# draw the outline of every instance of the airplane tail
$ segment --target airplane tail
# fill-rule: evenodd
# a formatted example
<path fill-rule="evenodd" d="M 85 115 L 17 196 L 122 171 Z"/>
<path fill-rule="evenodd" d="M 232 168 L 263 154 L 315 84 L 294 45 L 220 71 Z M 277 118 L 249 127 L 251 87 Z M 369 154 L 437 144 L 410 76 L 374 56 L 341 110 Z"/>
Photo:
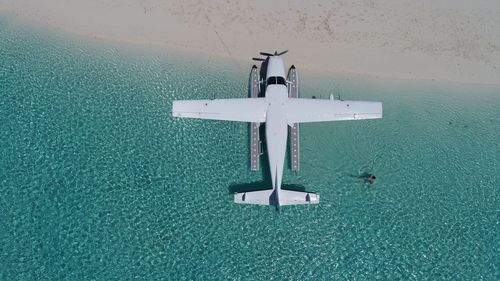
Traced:
<path fill-rule="evenodd" d="M 310 204 L 319 204 L 319 195 L 312 192 L 306 192 L 287 190 L 279 190 L 279 200 L 277 197 L 273 189 L 268 190 L 264 190 L 244 192 L 234 194 L 234 203 L 247 204 L 267 205 L 280 206 L 287 205 Z"/>

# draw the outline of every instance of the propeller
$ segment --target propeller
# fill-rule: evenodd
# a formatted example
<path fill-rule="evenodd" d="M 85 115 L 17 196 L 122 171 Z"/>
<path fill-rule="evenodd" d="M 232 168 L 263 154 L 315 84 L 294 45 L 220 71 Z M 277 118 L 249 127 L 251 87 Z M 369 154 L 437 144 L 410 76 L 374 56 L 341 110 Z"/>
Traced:
<path fill-rule="evenodd" d="M 277 54 L 279 56 L 280 56 L 287 53 L 289 51 L 287 50 L 286 50 L 282 52 Z"/>
<path fill-rule="evenodd" d="M 271 56 L 280 56 L 287 53 L 288 51 L 289 50 L 284 50 L 286 51 L 283 51 L 279 53 L 276 51 L 275 50 L 274 54 L 269 53 L 265 52 L 259 52 L 260 55 L 268 57 Z M 266 59 L 260 58 L 254 58 L 256 57 L 252 58 L 252 60 L 259 61 L 266 61 Z"/>
<path fill-rule="evenodd" d="M 279 53 L 276 51 L 275 50 L 274 54 L 269 53 L 265 52 L 261 52 L 258 54 L 265 56 L 280 56 L 288 52 L 288 50 L 286 50 L 284 51 Z"/>

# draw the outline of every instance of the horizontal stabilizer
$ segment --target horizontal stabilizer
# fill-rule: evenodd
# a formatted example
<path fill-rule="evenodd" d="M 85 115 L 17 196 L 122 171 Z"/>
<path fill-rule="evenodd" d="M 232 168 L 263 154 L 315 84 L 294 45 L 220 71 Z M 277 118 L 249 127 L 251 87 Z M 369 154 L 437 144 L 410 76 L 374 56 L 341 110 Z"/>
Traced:
<path fill-rule="evenodd" d="M 234 196 L 234 201 L 235 203 L 246 204 L 269 205 L 276 205 L 276 202 L 274 194 L 273 189 L 269 189 L 267 190 L 251 191 L 247 192 L 235 193 Z"/>
<path fill-rule="evenodd" d="M 280 190 L 279 195 L 280 200 L 280 205 L 287 205 L 310 204 L 318 204 L 319 202 L 319 195 L 315 193 L 311 192 L 306 192 L 287 190 Z"/>
<path fill-rule="evenodd" d="M 234 203 L 246 204 L 269 205 L 277 206 L 307 204 L 315 204 L 319 203 L 319 195 L 315 193 L 311 192 L 306 192 L 287 190 L 279 190 L 279 203 L 277 202 L 275 194 L 273 189 L 268 190 L 252 191 L 248 192 L 234 193 Z"/>

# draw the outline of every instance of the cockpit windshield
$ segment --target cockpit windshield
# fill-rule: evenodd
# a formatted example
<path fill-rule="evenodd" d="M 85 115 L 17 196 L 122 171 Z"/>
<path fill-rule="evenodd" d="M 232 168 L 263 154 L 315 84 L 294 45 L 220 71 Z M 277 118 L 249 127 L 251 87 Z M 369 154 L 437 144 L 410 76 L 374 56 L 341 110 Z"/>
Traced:
<path fill-rule="evenodd" d="M 286 82 L 284 78 L 283 77 L 273 76 L 274 77 L 269 77 L 267 81 L 267 85 L 276 84 L 285 85 L 286 87 Z"/>

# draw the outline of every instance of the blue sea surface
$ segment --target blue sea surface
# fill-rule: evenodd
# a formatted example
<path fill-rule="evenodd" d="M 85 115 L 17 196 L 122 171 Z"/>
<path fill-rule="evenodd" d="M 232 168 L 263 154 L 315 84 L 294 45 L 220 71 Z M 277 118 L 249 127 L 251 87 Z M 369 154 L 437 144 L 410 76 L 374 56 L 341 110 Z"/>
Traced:
<path fill-rule="evenodd" d="M 319 75 L 299 71 L 302 97 L 328 97 L 331 93 L 344 99 L 383 101 L 385 118 L 378 120 L 334 122 L 300 125 L 301 171 L 296 173 L 285 167 L 284 183 L 300 185 L 321 195 L 321 204 L 283 207 L 278 213 L 273 207 L 233 204 L 234 187 L 262 181 L 266 185 L 266 173 L 249 171 L 248 125 L 244 123 L 171 118 L 171 106 L 174 99 L 223 98 L 246 97 L 251 62 L 244 66 L 228 61 L 176 55 L 77 38 L 22 24 L 3 14 L 0 18 L 0 280 L 376 280 L 500 280 L 500 86 L 379 79 L 346 75 Z M 371 186 L 356 177 L 365 172 L 377 174 L 377 181 Z M 293 63 L 293 49 L 285 58 L 286 63 Z"/>

